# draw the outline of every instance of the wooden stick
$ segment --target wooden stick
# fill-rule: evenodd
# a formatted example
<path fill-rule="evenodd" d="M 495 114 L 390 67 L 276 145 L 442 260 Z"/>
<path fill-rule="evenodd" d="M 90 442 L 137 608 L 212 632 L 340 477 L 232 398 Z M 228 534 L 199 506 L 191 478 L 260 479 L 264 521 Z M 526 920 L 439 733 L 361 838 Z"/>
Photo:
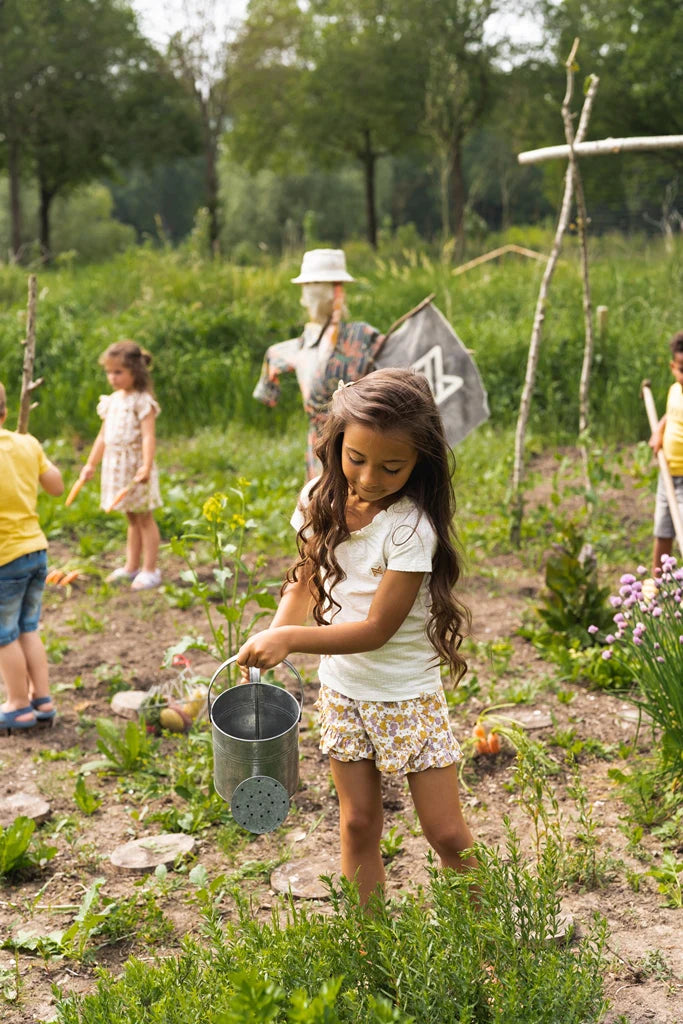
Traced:
<path fill-rule="evenodd" d="M 20 405 L 17 428 L 17 433 L 26 433 L 28 429 L 29 413 L 36 403 L 31 402 L 31 394 L 42 382 L 42 378 L 34 383 L 32 379 L 35 359 L 36 329 L 37 280 L 35 274 L 30 274 L 28 282 L 27 333 L 22 343 L 25 347 L 23 363 Z"/>
<path fill-rule="evenodd" d="M 545 313 L 547 294 L 561 248 L 563 237 L 569 220 L 573 190 L 572 168 L 568 166 L 565 174 L 563 198 L 551 252 L 545 267 L 537 299 L 528 353 L 526 373 L 522 393 L 516 429 L 512 484 L 511 525 L 510 537 L 514 546 L 519 547 L 521 540 L 521 527 L 523 515 L 522 481 L 524 468 L 524 451 L 526 432 L 535 380 Z M 587 130 L 593 101 L 598 83 L 597 75 L 593 77 L 583 104 L 575 138 L 578 142 L 584 137 Z M 568 103 L 573 86 L 573 81 L 568 70 L 564 105 Z M 566 63 L 568 69 L 573 64 L 579 40 L 575 38 L 573 46 Z"/>
<path fill-rule="evenodd" d="M 680 551 L 683 553 L 683 526 L 673 483 L 666 456 L 661 448 L 657 453 L 658 462 L 665 488 L 676 537 Z M 641 394 L 644 400 L 651 430 L 654 434 L 659 422 L 649 380 L 644 380 L 641 385 Z"/>
<path fill-rule="evenodd" d="M 538 260 L 545 261 L 546 257 L 545 255 L 523 247 L 510 243 L 486 253 L 463 264 L 453 269 L 451 272 L 453 276 L 457 276 L 481 264 L 511 252 Z"/>
<path fill-rule="evenodd" d="M 683 148 L 683 135 L 665 135 L 663 136 L 614 138 L 577 143 L 573 147 L 574 155 L 579 157 L 638 151 L 651 151 L 675 148 Z M 568 158 L 570 150 L 569 145 L 559 145 L 518 153 L 518 164 L 531 164 L 561 158 Z"/>
<path fill-rule="evenodd" d="M 74 484 L 71 489 L 65 501 L 65 506 L 70 506 L 75 499 L 79 492 L 85 482 L 85 480 L 79 477 Z"/>

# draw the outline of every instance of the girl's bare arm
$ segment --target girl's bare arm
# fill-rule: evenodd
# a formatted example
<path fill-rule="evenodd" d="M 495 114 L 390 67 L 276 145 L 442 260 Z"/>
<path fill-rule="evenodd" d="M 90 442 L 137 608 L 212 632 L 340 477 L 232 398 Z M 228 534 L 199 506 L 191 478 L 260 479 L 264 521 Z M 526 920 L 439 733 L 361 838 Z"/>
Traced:
<path fill-rule="evenodd" d="M 104 424 L 103 424 L 96 438 L 88 458 L 80 473 L 80 478 L 87 481 L 93 477 L 96 467 L 103 457 L 104 451 Z"/>
<path fill-rule="evenodd" d="M 240 649 L 238 660 L 241 665 L 266 669 L 276 665 L 291 653 L 332 654 L 350 654 L 379 649 L 395 634 L 412 608 L 420 589 L 424 573 L 388 571 L 384 575 L 365 620 L 321 627 L 290 623 L 280 625 L 276 622 L 268 629 L 254 635 Z"/>
<path fill-rule="evenodd" d="M 156 447 L 155 428 L 155 416 L 153 412 L 149 412 L 140 422 L 142 437 L 142 464 L 134 475 L 134 481 L 140 483 L 146 482 L 149 478 L 151 474 Z"/>

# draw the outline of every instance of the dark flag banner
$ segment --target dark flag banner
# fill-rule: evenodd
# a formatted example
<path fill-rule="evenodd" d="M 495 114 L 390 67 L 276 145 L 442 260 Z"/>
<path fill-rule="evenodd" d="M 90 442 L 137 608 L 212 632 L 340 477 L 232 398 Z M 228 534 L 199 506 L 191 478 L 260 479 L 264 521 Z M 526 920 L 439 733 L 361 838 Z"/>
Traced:
<path fill-rule="evenodd" d="M 374 358 L 374 368 L 410 367 L 427 377 L 443 420 L 449 445 L 453 447 L 489 417 L 487 397 L 474 360 L 444 316 L 432 303 L 422 305 L 388 336 Z"/>

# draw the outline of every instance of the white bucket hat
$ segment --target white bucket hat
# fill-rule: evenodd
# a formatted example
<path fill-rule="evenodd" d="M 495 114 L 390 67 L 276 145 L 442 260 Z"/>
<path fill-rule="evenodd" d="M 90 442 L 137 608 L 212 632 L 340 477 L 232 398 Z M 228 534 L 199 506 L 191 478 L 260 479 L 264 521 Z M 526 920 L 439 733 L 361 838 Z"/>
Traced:
<path fill-rule="evenodd" d="M 314 249 L 304 253 L 300 274 L 292 280 L 292 283 L 299 284 L 329 282 L 334 283 L 355 281 L 347 271 L 344 251 L 339 249 Z"/>

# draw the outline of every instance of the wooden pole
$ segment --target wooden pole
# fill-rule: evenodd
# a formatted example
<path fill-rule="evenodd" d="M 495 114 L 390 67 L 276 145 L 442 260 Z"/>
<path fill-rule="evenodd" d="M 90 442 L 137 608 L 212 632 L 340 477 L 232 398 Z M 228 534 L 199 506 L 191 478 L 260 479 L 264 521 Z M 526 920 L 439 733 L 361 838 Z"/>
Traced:
<path fill-rule="evenodd" d="M 554 270 L 558 260 L 564 233 L 569 219 L 573 187 L 572 167 L 568 166 L 565 176 L 564 194 L 552 249 L 544 270 L 536 306 L 528 355 L 526 372 L 516 430 L 512 485 L 511 520 L 510 541 L 517 547 L 521 542 L 521 527 L 523 512 L 522 478 L 523 474 L 525 437 L 537 367 L 547 294 Z M 585 98 L 575 139 L 579 142 L 585 135 L 598 82 L 594 76 Z M 566 65 L 573 64 L 579 40 L 575 39 Z M 572 83 L 568 75 L 564 104 L 571 95 Z"/>
<path fill-rule="evenodd" d="M 683 135 L 668 135 L 662 136 L 615 138 L 576 143 L 573 148 L 575 156 L 579 157 L 599 155 L 617 154 L 622 152 L 643 151 L 652 151 L 675 148 L 683 148 Z M 569 156 L 570 149 L 569 145 L 559 145 L 518 153 L 518 164 L 532 164 Z"/>
<path fill-rule="evenodd" d="M 26 338 L 21 342 L 25 347 L 23 363 L 21 395 L 17 429 L 17 433 L 27 433 L 30 410 L 37 406 L 37 402 L 31 402 L 32 392 L 42 384 L 43 378 L 33 381 L 33 372 L 35 357 L 36 333 L 37 281 L 36 274 L 30 274 L 28 281 L 28 297 Z"/>
<path fill-rule="evenodd" d="M 657 453 L 658 462 L 665 488 L 670 511 L 674 526 L 675 533 L 679 549 L 683 554 L 683 526 L 672 478 L 664 452 L 661 448 Z M 651 430 L 654 434 L 659 422 L 649 380 L 643 380 L 641 387 L 641 393 L 644 400 Z"/>

